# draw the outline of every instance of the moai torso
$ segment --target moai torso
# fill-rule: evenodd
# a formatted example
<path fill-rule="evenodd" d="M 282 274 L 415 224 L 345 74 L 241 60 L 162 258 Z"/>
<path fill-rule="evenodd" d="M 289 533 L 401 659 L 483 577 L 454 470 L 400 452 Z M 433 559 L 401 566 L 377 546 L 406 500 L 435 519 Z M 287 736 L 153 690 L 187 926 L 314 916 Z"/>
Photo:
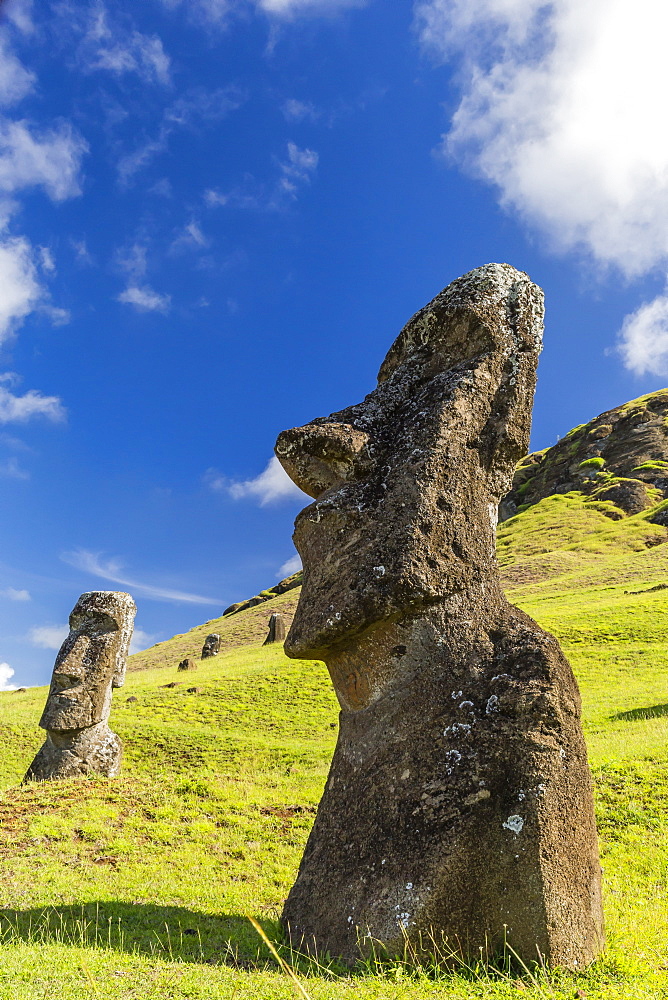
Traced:
<path fill-rule="evenodd" d="M 407 323 L 381 366 L 377 388 L 361 403 L 280 435 L 275 452 L 289 475 L 315 501 L 297 516 L 294 539 L 304 567 L 303 590 L 285 645 L 287 655 L 325 660 L 342 709 L 339 738 L 325 792 L 283 919 L 296 946 L 331 952 L 349 961 L 378 945 L 401 952 L 407 935 L 414 944 L 434 933 L 468 958 L 509 945 L 528 963 L 537 958 L 576 969 L 594 958 L 602 944 L 600 877 L 591 784 L 579 719 L 579 695 L 573 675 L 554 638 L 504 599 L 495 557 L 497 507 L 527 446 L 543 318 L 542 292 L 525 275 L 506 265 L 490 264 L 457 279 Z"/>
<path fill-rule="evenodd" d="M 39 725 L 48 732 L 46 741 L 33 762 L 24 780 L 43 780 L 76 776 L 92 772 L 113 776 L 119 773 L 121 756 L 120 739 L 107 727 L 113 690 L 124 683 L 126 662 L 133 630 L 136 607 L 130 595 L 117 592 L 92 592 L 81 595 L 70 616 L 70 631 L 57 656 L 47 701 Z"/>

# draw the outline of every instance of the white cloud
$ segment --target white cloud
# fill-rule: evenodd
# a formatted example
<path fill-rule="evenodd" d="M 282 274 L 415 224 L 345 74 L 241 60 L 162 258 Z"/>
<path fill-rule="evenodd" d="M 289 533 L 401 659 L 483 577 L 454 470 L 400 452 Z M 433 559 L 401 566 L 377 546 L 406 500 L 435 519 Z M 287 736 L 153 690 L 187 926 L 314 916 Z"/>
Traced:
<path fill-rule="evenodd" d="M 158 36 L 143 34 L 139 31 L 122 28 L 119 24 L 111 22 L 106 7 L 100 1 L 92 7 L 79 52 L 80 59 L 87 71 L 105 70 L 119 76 L 129 73 L 137 74 L 144 82 L 170 85 L 170 60 Z"/>
<path fill-rule="evenodd" d="M 367 0 L 256 0 L 257 6 L 266 13 L 285 18 L 291 18 L 299 14 L 332 14 L 344 9 L 355 7 L 361 7 L 366 5 Z"/>
<path fill-rule="evenodd" d="M 600 265 L 614 267 L 631 279 L 644 274 L 668 261 L 668 131 L 663 127 L 668 77 L 664 40 L 668 31 L 668 7 L 660 0 L 478 0 L 419 0 L 414 8 L 423 43 L 446 58 L 460 56 L 463 95 L 444 140 L 443 149 L 499 189 L 500 202 L 545 235 L 555 250 L 584 252 Z M 622 332 L 622 354 L 628 367 L 638 372 L 668 371 L 665 342 L 666 298 L 664 294 L 626 319 Z"/>
<path fill-rule="evenodd" d="M 600 263 L 615 265 L 627 275 L 636 277 L 668 255 L 668 133 L 661 125 L 665 111 L 663 96 L 668 88 L 668 69 L 663 42 L 668 29 L 668 8 L 659 0 L 474 0 L 430 0 L 416 4 L 423 42 L 447 55 L 457 51 L 464 56 L 464 93 L 445 141 L 445 150 L 466 162 L 499 189 L 503 205 L 516 210 L 561 249 L 585 248 Z"/>
<path fill-rule="evenodd" d="M 41 246 L 37 248 L 41 265 L 44 270 L 50 273 L 55 272 L 56 268 L 55 262 L 52 251 L 47 247 Z"/>
<path fill-rule="evenodd" d="M 12 121 L 5 118 L 0 120 L 0 191 L 10 195 L 24 188 L 42 186 L 54 201 L 60 201 L 81 193 L 79 177 L 81 158 L 88 148 L 85 142 L 68 123 L 62 123 L 39 134 L 32 131 L 25 121 Z"/>
<path fill-rule="evenodd" d="M 131 592 L 145 596 L 151 599 L 208 605 L 219 604 L 219 600 L 185 592 L 178 591 L 150 584 L 143 583 L 129 578 L 124 574 L 122 562 L 117 559 L 109 559 L 106 563 L 102 561 L 99 553 L 94 553 L 83 549 L 79 549 L 69 553 L 64 553 L 61 557 L 64 562 L 71 566 L 84 572 L 127 587 Z"/>
<path fill-rule="evenodd" d="M 47 649 L 58 650 L 69 633 L 69 629 L 68 625 L 46 625 L 32 627 L 28 633 L 28 640 L 34 645 L 38 647 Z"/>
<path fill-rule="evenodd" d="M 281 110 L 286 120 L 299 122 L 306 121 L 314 122 L 319 119 L 320 113 L 316 107 L 310 102 L 306 102 L 295 99 L 287 99 L 282 105 Z"/>
<path fill-rule="evenodd" d="M 16 690 L 16 685 L 12 685 L 8 683 L 15 673 L 15 671 L 5 661 L 0 664 L 0 691 L 9 691 Z"/>
<path fill-rule="evenodd" d="M 129 650 L 129 655 L 145 650 L 156 642 L 159 638 L 159 634 L 152 634 L 145 631 L 140 628 L 135 627 L 133 633 L 131 644 Z"/>
<path fill-rule="evenodd" d="M 30 244 L 25 237 L 15 237 L 0 241 L 0 272 L 2 279 L 0 286 L 0 342 L 10 336 L 22 322 L 36 307 L 44 297 L 44 290 L 39 282 Z"/>
<path fill-rule="evenodd" d="M 20 465 L 18 460 L 14 455 L 4 460 L 0 461 L 0 477 L 24 481 L 30 479 L 30 473 L 23 469 Z"/>
<path fill-rule="evenodd" d="M 117 297 L 118 301 L 122 303 L 131 305 L 140 312 L 144 312 L 157 311 L 163 313 L 168 312 L 171 302 L 171 298 L 169 295 L 161 294 L 155 291 L 148 286 L 130 286 Z"/>
<path fill-rule="evenodd" d="M 158 155 L 166 149 L 168 134 L 163 132 L 157 139 L 147 142 L 136 150 L 120 159 L 117 168 L 119 179 L 122 185 L 127 185 L 135 174 L 144 168 Z"/>
<path fill-rule="evenodd" d="M 64 420 L 66 412 L 59 397 L 53 396 L 46 396 L 37 390 L 30 390 L 22 395 L 15 395 L 4 385 L 0 384 L 0 424 L 15 422 L 25 422 L 36 417 L 42 417 L 53 422 L 60 422 Z M 0 376 L 0 383 L 4 380 Z"/>
<path fill-rule="evenodd" d="M 35 75 L 24 67 L 15 55 L 11 52 L 7 36 L 3 32 L 0 36 L 0 105 L 10 105 L 16 103 L 33 90 L 35 83 Z"/>
<path fill-rule="evenodd" d="M 663 375 L 668 374 L 668 293 L 656 297 L 653 301 L 644 304 L 634 313 L 626 317 L 621 330 L 619 349 L 626 367 L 638 375 L 650 374 Z"/>
<path fill-rule="evenodd" d="M 206 203 L 209 207 L 220 207 L 226 205 L 229 200 L 229 195 L 223 193 L 214 189 L 209 189 L 205 191 L 203 196 Z"/>
<path fill-rule="evenodd" d="M 273 456 L 262 473 L 254 479 L 246 481 L 236 481 L 228 479 L 213 469 L 208 470 L 204 478 L 208 486 L 215 492 L 225 492 L 234 499 L 252 498 L 257 500 L 261 506 L 284 499 L 304 499 L 305 495 L 291 480 L 275 456 Z"/>
<path fill-rule="evenodd" d="M 26 602 L 32 599 L 28 590 L 24 589 L 17 589 L 9 587 L 4 590 L 0 591 L 0 595 L 10 600 L 18 602 Z"/>
<path fill-rule="evenodd" d="M 280 164 L 282 174 L 278 187 L 279 192 L 295 198 L 299 184 L 308 183 L 317 168 L 319 157 L 317 152 L 307 148 L 302 149 L 293 142 L 288 142 L 287 149 L 288 159 Z"/>
<path fill-rule="evenodd" d="M 173 242 L 170 248 L 172 252 L 176 252 L 187 249 L 202 249 L 210 246 L 210 241 L 203 233 L 200 226 L 195 220 L 191 220 L 191 222 L 186 225 Z"/>
<path fill-rule="evenodd" d="M 297 572 L 302 569 L 302 563 L 299 555 L 295 553 L 295 555 L 282 564 L 276 575 L 279 579 L 283 579 Z"/>

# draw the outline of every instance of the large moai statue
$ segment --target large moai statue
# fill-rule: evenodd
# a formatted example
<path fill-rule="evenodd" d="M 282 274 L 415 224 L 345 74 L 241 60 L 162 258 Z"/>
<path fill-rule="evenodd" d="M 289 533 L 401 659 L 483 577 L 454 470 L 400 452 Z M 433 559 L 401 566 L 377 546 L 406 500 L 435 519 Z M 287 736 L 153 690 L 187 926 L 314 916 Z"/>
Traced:
<path fill-rule="evenodd" d="M 126 661 L 132 636 L 136 606 L 129 594 L 118 592 L 90 592 L 81 595 L 69 618 L 70 631 L 57 656 L 48 697 L 39 725 L 46 730 L 46 739 L 25 776 L 24 781 L 69 778 L 95 773 L 110 777 L 116 776 L 120 770 L 122 748 L 120 739 L 108 726 L 113 688 L 121 687 L 125 679 Z"/>
<path fill-rule="evenodd" d="M 361 403 L 279 435 L 275 453 L 295 483 L 316 500 L 296 518 L 294 540 L 304 565 L 303 591 L 285 645 L 289 656 L 325 660 L 341 706 L 339 737 L 326 787 L 298 874 L 283 911 L 283 922 L 295 946 L 329 952 L 350 962 L 381 943 L 390 953 L 403 950 L 406 936 L 418 948 L 431 938 L 467 958 L 493 954 L 507 943 L 522 959 L 581 969 L 597 955 L 603 942 L 599 860 L 590 776 L 580 722 L 580 698 L 575 678 L 555 639 L 503 597 L 495 555 L 496 506 L 509 487 L 517 460 L 526 453 L 543 321 L 543 292 L 524 274 L 505 264 L 488 264 L 457 279 L 406 324 L 381 365 L 377 388 Z"/>

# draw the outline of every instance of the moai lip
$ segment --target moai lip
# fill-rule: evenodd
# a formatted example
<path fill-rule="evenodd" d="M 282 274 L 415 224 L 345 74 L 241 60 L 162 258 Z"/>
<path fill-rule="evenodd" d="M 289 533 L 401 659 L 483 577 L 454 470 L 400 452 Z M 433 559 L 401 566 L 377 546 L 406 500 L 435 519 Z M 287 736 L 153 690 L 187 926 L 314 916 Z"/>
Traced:
<path fill-rule="evenodd" d="M 341 706 L 339 738 L 325 790 L 297 877 L 284 908 L 283 921 L 295 946 L 337 955 L 351 963 L 374 947 L 401 953 L 407 936 L 416 948 L 433 936 L 463 958 L 491 954 L 508 942 L 521 959 L 580 969 L 597 955 L 603 942 L 599 863 L 591 783 L 580 723 L 580 699 L 574 676 L 555 639 L 504 599 L 495 556 L 496 508 L 510 486 L 516 461 L 526 453 L 543 323 L 543 295 L 526 275 L 505 264 L 489 264 L 457 279 L 406 324 L 382 364 L 377 386 L 363 402 L 279 435 L 275 453 L 296 484 L 315 499 L 296 519 L 294 540 L 304 566 L 303 590 L 285 645 L 287 655 L 325 660 Z"/>
<path fill-rule="evenodd" d="M 77 776 L 92 772 L 113 776 L 120 772 L 121 746 L 119 738 L 109 729 L 108 724 L 113 689 L 122 686 L 125 679 L 126 661 L 132 636 L 136 606 L 129 594 L 118 592 L 92 592 L 81 595 L 69 618 L 70 631 L 57 656 L 48 697 L 39 725 L 47 731 L 47 738 L 23 780 L 45 780 Z"/>

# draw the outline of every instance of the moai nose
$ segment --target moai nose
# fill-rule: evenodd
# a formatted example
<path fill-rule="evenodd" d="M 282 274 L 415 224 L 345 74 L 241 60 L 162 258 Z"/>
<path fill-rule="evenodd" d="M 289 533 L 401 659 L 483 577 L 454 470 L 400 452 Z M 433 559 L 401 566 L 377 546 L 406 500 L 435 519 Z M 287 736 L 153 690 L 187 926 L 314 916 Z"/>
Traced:
<path fill-rule="evenodd" d="M 316 499 L 326 491 L 360 477 L 370 468 L 371 460 L 369 435 L 345 423 L 327 422 L 310 424 L 284 431 L 278 437 L 275 448 L 275 453 L 281 464 L 294 483 L 308 495 Z"/>

